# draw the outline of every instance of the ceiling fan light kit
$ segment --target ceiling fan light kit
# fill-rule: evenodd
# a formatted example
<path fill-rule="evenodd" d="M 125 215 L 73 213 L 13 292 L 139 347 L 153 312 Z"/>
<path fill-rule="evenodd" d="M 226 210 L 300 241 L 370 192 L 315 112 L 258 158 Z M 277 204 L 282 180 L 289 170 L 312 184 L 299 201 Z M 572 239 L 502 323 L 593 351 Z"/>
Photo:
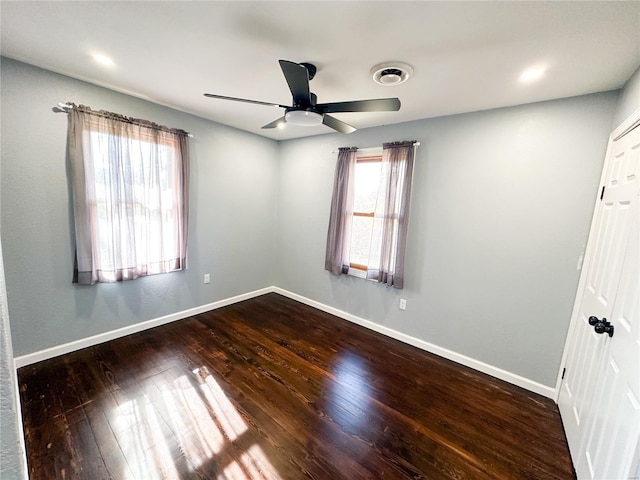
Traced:
<path fill-rule="evenodd" d="M 386 86 L 395 86 L 406 82 L 413 73 L 413 68 L 411 65 L 401 62 L 384 62 L 373 67 L 370 72 L 370 73 L 375 83 Z"/>
<path fill-rule="evenodd" d="M 315 75 L 316 67 L 309 63 L 296 63 L 280 59 L 279 63 L 292 95 L 292 106 L 282 105 L 266 102 L 206 93 L 205 97 L 229 100 L 247 103 L 284 108 L 286 112 L 284 116 L 262 127 L 264 129 L 280 128 L 286 123 L 304 126 L 316 126 L 322 124 L 339 132 L 346 134 L 354 132 L 356 128 L 328 114 L 331 113 L 399 111 L 401 104 L 399 98 L 388 98 L 325 103 L 317 103 L 317 96 L 310 91 L 309 82 Z M 402 76 L 402 70 L 397 75 Z"/>
<path fill-rule="evenodd" d="M 322 124 L 323 119 L 323 115 L 312 111 L 300 110 L 291 110 L 293 111 L 288 111 L 285 115 L 286 122 L 301 126 L 316 126 Z"/>

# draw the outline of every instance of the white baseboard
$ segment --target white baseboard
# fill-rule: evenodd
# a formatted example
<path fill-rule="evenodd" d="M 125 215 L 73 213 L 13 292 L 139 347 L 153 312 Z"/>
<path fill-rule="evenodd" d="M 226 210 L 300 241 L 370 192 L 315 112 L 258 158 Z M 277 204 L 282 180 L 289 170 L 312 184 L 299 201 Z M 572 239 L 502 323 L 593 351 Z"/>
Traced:
<path fill-rule="evenodd" d="M 292 299 L 326 312 L 384 335 L 416 347 L 473 369 L 497 378 L 530 391 L 555 400 L 555 389 L 510 372 L 425 341 L 356 316 L 302 296 L 277 287 L 272 287 L 272 291 Z"/>
<path fill-rule="evenodd" d="M 18 368 L 45 360 L 122 337 L 202 313 L 229 305 L 275 291 L 272 287 L 269 287 L 257 290 L 172 314 L 142 322 L 82 339 L 49 348 L 26 355 L 20 356 L 14 358 L 15 367 Z"/>
<path fill-rule="evenodd" d="M 518 375 L 447 349 L 378 324 L 335 308 L 275 286 L 271 286 L 197 307 L 96 335 L 15 358 L 15 366 L 18 368 L 128 335 L 229 305 L 265 294 L 274 292 L 297 301 L 400 341 L 515 385 L 530 391 L 555 400 L 556 392 L 554 388 L 544 385 Z"/>

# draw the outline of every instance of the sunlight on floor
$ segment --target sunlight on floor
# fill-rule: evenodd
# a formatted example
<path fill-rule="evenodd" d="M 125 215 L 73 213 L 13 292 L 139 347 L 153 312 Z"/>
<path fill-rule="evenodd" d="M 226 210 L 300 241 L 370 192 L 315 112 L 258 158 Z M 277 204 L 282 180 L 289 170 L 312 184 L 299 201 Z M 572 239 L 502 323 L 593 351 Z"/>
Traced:
<path fill-rule="evenodd" d="M 225 434 L 229 441 L 233 441 L 248 429 L 241 417 L 227 398 L 218 384 L 210 374 L 206 371 L 206 367 L 201 367 L 206 373 L 203 386 L 201 385 L 202 390 L 211 408 L 213 408 L 215 417 L 220 423 Z"/>
<path fill-rule="evenodd" d="M 247 452 L 242 454 L 240 460 L 232 463 L 224 470 L 224 474 L 218 476 L 217 480 L 255 479 L 262 478 L 278 478 L 270 475 L 266 477 L 266 472 L 274 469 L 268 462 L 259 446 L 253 445 Z"/>
<path fill-rule="evenodd" d="M 123 414 L 120 420 L 130 426 L 124 430 L 124 435 L 118 435 L 118 441 L 126 457 L 134 479 L 147 479 L 152 480 L 166 478 L 180 478 L 173 462 L 166 461 L 171 459 L 171 453 L 167 444 L 163 440 L 163 434 L 158 415 L 146 395 L 142 401 L 132 401 L 119 406 Z M 158 459 L 162 459 L 162 469 L 158 469 Z"/>
<path fill-rule="evenodd" d="M 213 469 L 217 471 L 217 480 L 232 480 L 277 479 L 281 478 L 258 444 L 252 443 L 248 448 L 244 446 L 249 441 L 243 436 L 251 434 L 245 422 L 206 367 L 192 370 L 193 377 L 183 375 L 172 381 L 159 380 L 156 398 L 151 394 L 121 404 L 111 424 L 130 468 L 130 474 L 122 477 L 138 480 L 179 479 L 187 471 Z"/>

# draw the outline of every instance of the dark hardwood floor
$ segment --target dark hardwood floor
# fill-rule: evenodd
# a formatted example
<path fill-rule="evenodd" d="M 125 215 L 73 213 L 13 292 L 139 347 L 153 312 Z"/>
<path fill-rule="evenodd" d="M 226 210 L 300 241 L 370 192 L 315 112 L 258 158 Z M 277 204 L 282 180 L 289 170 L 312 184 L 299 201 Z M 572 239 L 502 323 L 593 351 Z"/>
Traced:
<path fill-rule="evenodd" d="M 26 367 L 18 370 L 30 479 L 249 479 L 574 479 L 574 475 L 557 407 L 552 401 L 370 331 L 276 294 L 270 294 Z"/>

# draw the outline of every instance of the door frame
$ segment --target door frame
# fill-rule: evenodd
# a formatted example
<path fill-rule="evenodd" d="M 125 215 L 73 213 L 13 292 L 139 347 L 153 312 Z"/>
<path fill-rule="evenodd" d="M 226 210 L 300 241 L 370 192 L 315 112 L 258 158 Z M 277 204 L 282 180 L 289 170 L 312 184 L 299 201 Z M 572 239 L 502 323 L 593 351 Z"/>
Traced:
<path fill-rule="evenodd" d="M 595 203 L 585 252 L 583 254 L 583 262 L 571 316 L 570 324 L 566 338 L 555 387 L 554 398 L 555 403 L 558 404 L 559 398 L 561 391 L 564 369 L 566 364 L 570 346 L 574 337 L 577 333 L 577 326 L 580 324 L 579 319 L 579 311 L 586 286 L 587 277 L 586 273 L 589 269 L 595 244 L 592 240 L 595 228 L 595 220 L 599 212 L 601 188 L 611 167 L 611 154 L 613 142 L 623 136 L 634 128 L 640 125 L 640 108 L 637 108 L 630 116 L 611 132 L 609 136 L 602 172 L 595 198 Z"/>

